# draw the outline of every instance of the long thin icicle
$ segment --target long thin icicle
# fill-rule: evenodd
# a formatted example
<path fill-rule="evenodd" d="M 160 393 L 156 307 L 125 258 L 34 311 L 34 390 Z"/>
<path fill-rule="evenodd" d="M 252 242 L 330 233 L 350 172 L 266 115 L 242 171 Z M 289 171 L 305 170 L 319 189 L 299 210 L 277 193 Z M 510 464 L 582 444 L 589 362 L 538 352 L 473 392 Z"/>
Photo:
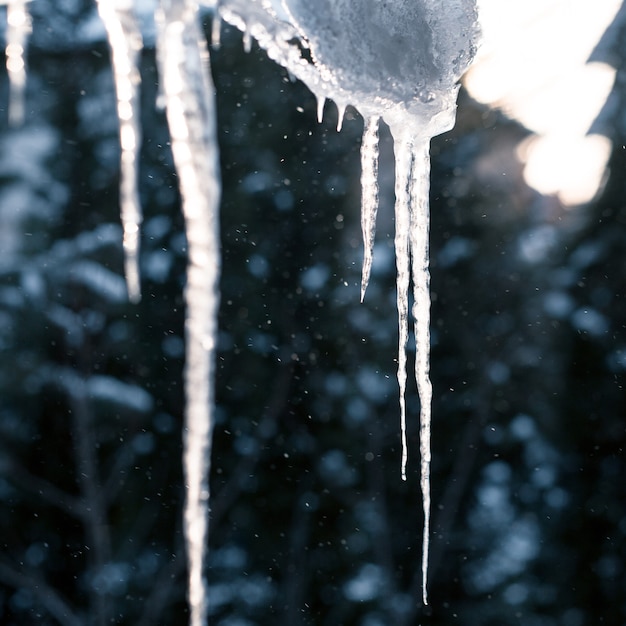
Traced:
<path fill-rule="evenodd" d="M 422 592 L 424 604 L 427 604 L 427 584 L 430 518 L 430 442 L 432 389 L 429 377 L 430 333 L 429 248 L 429 177 L 430 173 L 429 138 L 417 137 L 409 130 L 400 129 L 395 135 L 396 190 L 396 203 L 395 207 L 396 225 L 395 241 L 397 270 L 397 300 L 399 323 L 398 381 L 400 390 L 401 425 L 402 437 L 402 478 L 406 481 L 406 467 L 408 456 L 406 425 L 406 349 L 408 337 L 409 290 L 410 277 L 413 281 L 413 305 L 412 309 L 416 346 L 415 375 L 420 401 L 420 482 L 422 493 L 424 517 L 422 561 Z"/>
<path fill-rule="evenodd" d="M 125 273 L 129 298 L 133 303 L 140 300 L 139 240 L 142 215 L 138 189 L 138 165 L 141 139 L 139 89 L 140 85 L 139 58 L 143 44 L 140 29 L 134 13 L 132 0 L 98 0 L 99 13 L 105 25 L 111 51 L 117 102 L 121 151 L 120 184 L 120 197 L 121 219 L 123 227 L 123 243 L 125 258 Z"/>
<path fill-rule="evenodd" d="M 161 0 L 158 39 L 160 72 L 166 104 L 167 117 L 171 135 L 174 161 L 179 177 L 186 228 L 189 261 L 185 294 L 187 311 L 186 326 L 187 355 L 185 369 L 186 415 L 184 446 L 184 465 L 187 489 L 184 516 L 184 523 L 189 574 L 190 626 L 205 626 L 207 619 L 207 585 L 204 573 L 208 530 L 209 477 L 214 397 L 213 382 L 219 296 L 219 205 L 220 197 L 218 149 L 216 129 L 214 88 L 210 77 L 208 53 L 203 33 L 197 21 L 197 6 L 190 0 Z"/>
<path fill-rule="evenodd" d="M 361 302 L 363 301 L 370 277 L 372 263 L 378 205 L 378 160 L 379 156 L 378 135 L 379 117 L 373 116 L 365 119 L 361 150 L 361 222 L 364 250 L 361 286 Z"/>
<path fill-rule="evenodd" d="M 8 121 L 10 125 L 15 126 L 22 124 L 25 117 L 26 60 L 26 49 L 29 35 L 31 31 L 31 22 L 27 7 L 27 0 L 9 0 L 7 10 L 6 51 L 6 63 L 10 84 L 9 107 Z"/>
<path fill-rule="evenodd" d="M 411 147 L 409 140 L 403 137 L 395 141 L 395 160 L 396 164 L 395 187 L 396 200 L 395 205 L 395 237 L 394 241 L 396 256 L 397 278 L 397 303 L 399 332 L 398 365 L 397 375 L 399 388 L 402 448 L 401 472 L 403 481 L 407 479 L 406 472 L 408 457 L 408 452 L 406 422 L 406 403 L 407 361 L 406 351 L 408 339 L 410 266 L 410 241 L 409 236 L 410 222 L 410 196 L 409 189 L 411 177 L 412 160 Z"/>
<path fill-rule="evenodd" d="M 429 138 L 421 139 L 412 149 L 412 176 L 410 184 L 411 223 L 409 232 L 412 264 L 413 293 L 414 297 L 413 312 L 416 349 L 415 368 L 415 375 L 420 401 L 420 454 L 421 458 L 420 477 L 424 515 L 422 565 L 423 584 L 422 589 L 424 604 L 427 604 L 427 583 L 429 544 L 430 512 L 431 413 L 432 387 L 429 375 L 430 345 L 430 283 L 429 260 L 429 203 L 430 173 Z"/>

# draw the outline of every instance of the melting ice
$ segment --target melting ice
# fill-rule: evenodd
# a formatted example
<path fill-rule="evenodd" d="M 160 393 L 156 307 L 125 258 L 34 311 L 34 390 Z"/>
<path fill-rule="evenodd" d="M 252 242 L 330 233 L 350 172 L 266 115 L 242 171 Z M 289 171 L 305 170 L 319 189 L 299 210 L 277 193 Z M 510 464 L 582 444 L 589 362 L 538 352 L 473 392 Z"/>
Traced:
<path fill-rule="evenodd" d="M 395 217 L 396 222 L 397 300 L 399 327 L 398 374 L 402 447 L 402 478 L 405 479 L 408 456 L 405 395 L 407 376 L 406 348 L 409 337 L 409 318 L 413 317 L 416 346 L 415 377 L 420 398 L 420 479 L 424 512 L 423 549 L 423 601 L 427 602 L 426 586 L 428 559 L 430 512 L 430 456 L 431 384 L 429 379 L 430 323 L 429 270 L 429 147 L 431 138 L 450 129 L 454 123 L 459 79 L 474 57 L 478 34 L 476 0 L 398 0 L 383 3 L 377 0 L 252 0 L 223 0 L 217 7 L 219 15 L 256 39 L 269 55 L 306 84 L 318 99 L 318 118 L 322 116 L 325 99 L 333 99 L 338 107 L 340 124 L 347 104 L 359 109 L 365 120 L 361 152 L 362 172 L 362 225 L 364 248 L 361 297 L 365 295 L 371 269 L 378 201 L 378 127 L 380 118 L 389 126 L 395 142 L 396 192 Z M 411 284 L 414 304 L 409 316 L 409 292 Z M 308 48 L 312 62 L 303 59 L 302 48 Z"/>

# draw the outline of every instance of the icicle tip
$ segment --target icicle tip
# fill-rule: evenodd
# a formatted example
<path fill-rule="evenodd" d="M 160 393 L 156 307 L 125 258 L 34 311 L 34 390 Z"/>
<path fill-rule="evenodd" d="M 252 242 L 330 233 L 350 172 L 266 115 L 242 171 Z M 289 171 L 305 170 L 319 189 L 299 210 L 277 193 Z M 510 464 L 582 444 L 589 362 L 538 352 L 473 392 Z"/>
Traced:
<path fill-rule="evenodd" d="M 211 30 L 211 46 L 216 50 L 220 49 L 221 43 L 221 18 L 216 11 L 212 17 Z"/>
<path fill-rule="evenodd" d="M 323 96 L 317 98 L 317 117 L 318 123 L 320 123 L 321 124 L 323 120 L 324 110 L 326 100 L 327 99 Z"/>

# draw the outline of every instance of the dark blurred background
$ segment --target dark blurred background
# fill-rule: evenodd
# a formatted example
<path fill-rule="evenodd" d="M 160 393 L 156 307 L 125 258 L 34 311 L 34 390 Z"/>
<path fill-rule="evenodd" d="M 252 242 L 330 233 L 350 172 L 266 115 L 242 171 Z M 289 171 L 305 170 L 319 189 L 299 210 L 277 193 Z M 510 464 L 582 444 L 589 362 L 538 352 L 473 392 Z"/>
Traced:
<path fill-rule="evenodd" d="M 569 209 L 525 186 L 515 146 L 527 133 L 521 126 L 461 95 L 457 128 L 433 141 L 431 205 L 433 440 L 433 515 L 428 608 L 421 605 L 421 502 L 418 457 L 418 400 L 414 386 L 409 389 L 409 480 L 401 481 L 393 233 L 393 161 L 390 134 L 381 132 L 381 199 L 373 275 L 364 304 L 358 303 L 361 260 L 359 154 L 362 119 L 350 108 L 341 134 L 336 132 L 336 108 L 328 102 L 323 124 L 317 124 L 313 96 L 256 48 L 244 54 L 240 34 L 224 26 L 221 47 L 212 54 L 223 175 L 222 230 L 223 261 L 216 424 L 214 437 L 209 568 L 211 625 L 325 625 L 617 626 L 626 624 L 626 427 L 624 377 L 626 366 L 626 127 L 616 114 L 610 125 L 614 146 L 608 183 L 589 206 Z M 7 126 L 8 80 L 1 77 L 0 201 L 0 624 L 13 625 L 186 624 L 187 617 L 181 514 L 183 491 L 181 464 L 183 333 L 186 244 L 164 115 L 155 108 L 158 81 L 150 38 L 142 54 L 143 87 L 141 189 L 145 218 L 142 234 L 142 302 L 133 306 L 126 300 L 118 209 L 118 133 L 109 53 L 91 1 L 66 0 L 53 3 L 33 2 L 25 125 Z M 625 90 L 619 73 L 616 96 Z M 625 50 L 620 33 L 615 50 Z"/>

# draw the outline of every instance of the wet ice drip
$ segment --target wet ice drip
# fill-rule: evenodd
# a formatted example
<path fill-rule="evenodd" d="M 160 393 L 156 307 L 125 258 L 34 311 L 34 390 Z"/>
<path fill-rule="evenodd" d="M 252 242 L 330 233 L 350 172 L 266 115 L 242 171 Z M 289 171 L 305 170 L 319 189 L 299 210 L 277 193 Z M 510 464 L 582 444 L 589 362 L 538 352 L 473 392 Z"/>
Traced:
<path fill-rule="evenodd" d="M 431 138 L 448 130 L 454 125 L 459 78 L 473 60 L 478 33 L 475 0 L 398 0 L 383 3 L 377 0 L 249 0 L 221 0 L 217 9 L 220 16 L 257 40 L 270 56 L 307 85 L 318 99 L 318 119 L 322 117 L 325 99 L 333 99 L 338 107 L 339 128 L 346 105 L 350 104 L 360 111 L 365 121 L 361 152 L 362 172 L 362 225 L 364 249 L 361 295 L 363 300 L 371 269 L 378 202 L 378 123 L 380 118 L 389 125 L 395 142 L 396 184 L 395 217 L 396 221 L 397 297 L 399 328 L 398 381 L 400 391 L 400 413 L 402 448 L 402 478 L 406 479 L 408 452 L 406 422 L 407 346 L 409 338 L 409 318 L 413 317 L 416 348 L 415 377 L 420 398 L 420 477 L 424 514 L 422 571 L 423 575 L 423 602 L 427 603 L 426 587 L 428 563 L 430 513 L 430 432 L 432 391 L 429 376 L 430 333 L 429 254 L 429 147 Z M 414 304 L 409 316 L 409 295 L 411 284 Z M 307 49 L 311 62 L 301 53 Z"/>
<path fill-rule="evenodd" d="M 106 29 L 110 47 L 117 101 L 117 107 L 121 153 L 120 158 L 120 209 L 123 228 L 123 244 L 125 259 L 125 273 L 128 293 L 130 301 L 137 302 L 140 298 L 139 242 L 142 213 L 138 190 L 138 173 L 141 138 L 140 123 L 140 103 L 139 99 L 140 75 L 138 64 L 142 46 L 141 32 L 133 10 L 134 0 L 98 0 L 98 10 Z"/>
<path fill-rule="evenodd" d="M 196 4 L 189 0 L 162 0 L 157 20 L 158 29 L 157 48 L 162 89 L 170 132 L 173 157 L 179 180 L 188 246 L 187 284 L 185 290 L 186 314 L 186 329 L 184 465 L 186 492 L 184 527 L 188 565 L 188 592 L 192 626 L 203 626 L 207 620 L 207 585 L 204 573 L 208 534 L 209 477 L 214 398 L 213 382 L 219 296 L 218 286 L 220 261 L 219 244 L 219 218 L 220 182 L 214 95 L 204 34 L 199 25 Z"/>
<path fill-rule="evenodd" d="M 9 0 L 7 4 L 6 53 L 6 64 L 10 86 L 8 118 L 9 124 L 14 126 L 23 123 L 25 114 L 26 65 L 26 51 L 29 35 L 31 31 L 31 22 L 27 7 L 28 0 Z"/>

